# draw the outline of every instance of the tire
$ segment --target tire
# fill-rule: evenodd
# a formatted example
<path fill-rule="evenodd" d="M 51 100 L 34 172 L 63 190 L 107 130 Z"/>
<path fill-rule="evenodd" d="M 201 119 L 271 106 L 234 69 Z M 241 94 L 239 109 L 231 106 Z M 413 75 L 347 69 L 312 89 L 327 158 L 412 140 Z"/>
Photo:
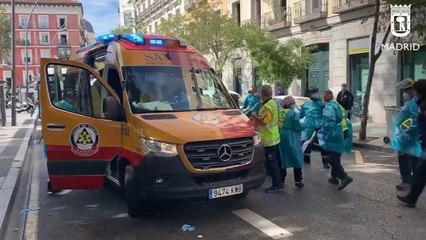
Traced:
<path fill-rule="evenodd" d="M 152 216 L 154 214 L 154 210 L 149 202 L 144 199 L 141 195 L 139 191 L 139 187 L 135 176 L 133 166 L 127 164 L 125 171 L 125 184 L 124 188 L 128 213 L 129 216 L 133 218 L 143 218 Z"/>
<path fill-rule="evenodd" d="M 251 190 L 246 190 L 248 191 L 244 191 L 243 193 L 236 195 L 232 196 L 236 199 L 239 200 L 244 199 L 249 195 L 250 191 Z"/>

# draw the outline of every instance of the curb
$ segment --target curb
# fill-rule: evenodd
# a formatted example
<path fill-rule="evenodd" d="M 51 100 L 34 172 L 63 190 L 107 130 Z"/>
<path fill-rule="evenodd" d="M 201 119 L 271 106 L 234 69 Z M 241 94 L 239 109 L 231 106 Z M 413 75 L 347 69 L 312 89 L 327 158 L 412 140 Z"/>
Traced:
<path fill-rule="evenodd" d="M 370 150 L 378 151 L 388 153 L 395 153 L 395 152 L 392 148 L 388 147 L 382 146 L 373 145 L 364 143 L 353 142 L 353 146 L 358 148 L 362 148 Z"/>
<path fill-rule="evenodd" d="M 29 119 L 35 120 L 33 127 L 28 129 L 24 137 L 7 175 L 2 185 L 0 191 L 1 195 L 0 202 L 0 239 L 4 234 L 6 229 L 7 223 L 8 218 L 13 205 L 13 201 L 15 197 L 17 192 L 21 174 L 24 166 L 28 150 L 31 143 L 33 137 L 33 133 L 36 131 L 38 122 L 37 114 L 33 114 L 35 115 Z"/>

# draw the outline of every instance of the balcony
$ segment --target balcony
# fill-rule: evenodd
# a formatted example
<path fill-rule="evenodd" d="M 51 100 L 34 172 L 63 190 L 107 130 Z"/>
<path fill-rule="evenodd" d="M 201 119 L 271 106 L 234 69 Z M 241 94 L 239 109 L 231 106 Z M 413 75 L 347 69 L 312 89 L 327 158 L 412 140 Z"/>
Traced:
<path fill-rule="evenodd" d="M 333 0 L 333 13 L 338 14 L 344 13 L 371 6 L 375 5 L 375 0 Z"/>
<path fill-rule="evenodd" d="M 61 46 L 57 48 L 58 52 L 58 58 L 63 59 L 69 59 L 69 58 L 71 54 L 71 46 Z"/>
<path fill-rule="evenodd" d="M 278 29 L 291 27 L 291 8 L 281 7 L 277 7 L 279 8 L 274 8 L 273 11 L 269 12 L 264 15 L 264 27 L 262 28 L 269 30 L 269 31 L 276 30 Z"/>
<path fill-rule="evenodd" d="M 296 24 L 300 24 L 309 22 L 321 19 L 326 18 L 328 14 L 328 1 L 326 0 L 301 0 L 303 1 L 296 2 L 294 5 L 294 21 Z"/>

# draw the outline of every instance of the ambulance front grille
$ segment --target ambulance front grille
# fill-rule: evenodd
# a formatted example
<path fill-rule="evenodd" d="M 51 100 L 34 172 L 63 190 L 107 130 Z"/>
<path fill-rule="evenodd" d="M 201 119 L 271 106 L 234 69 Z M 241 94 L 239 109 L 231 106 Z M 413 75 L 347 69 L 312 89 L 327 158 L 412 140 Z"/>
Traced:
<path fill-rule="evenodd" d="M 254 143 L 252 138 L 239 138 L 235 139 L 229 139 L 209 141 L 198 142 L 194 142 L 185 144 L 184 148 L 186 156 L 194 168 L 201 169 L 206 169 L 226 167 L 238 165 L 242 165 L 247 163 L 251 160 L 253 153 L 254 147 Z M 230 157 L 223 160 L 219 156 L 219 149 L 223 146 L 227 146 L 228 150 L 230 149 Z"/>

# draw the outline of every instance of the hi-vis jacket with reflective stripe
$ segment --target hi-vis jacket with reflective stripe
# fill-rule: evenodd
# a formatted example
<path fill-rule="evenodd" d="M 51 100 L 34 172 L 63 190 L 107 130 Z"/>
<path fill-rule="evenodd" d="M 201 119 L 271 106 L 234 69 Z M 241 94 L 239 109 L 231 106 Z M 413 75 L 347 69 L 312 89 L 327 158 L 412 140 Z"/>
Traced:
<path fill-rule="evenodd" d="M 271 120 L 267 122 L 267 125 L 263 126 L 259 124 L 258 126 L 258 130 L 261 137 L 262 142 L 266 148 L 267 147 L 274 146 L 280 143 L 280 140 L 278 124 L 278 112 L 276 103 L 271 99 L 262 105 L 262 106 L 259 112 L 259 117 L 264 118 L 266 114 L 267 110 L 269 110 L 272 115 Z"/>
<path fill-rule="evenodd" d="M 391 146 L 394 150 L 413 156 L 419 157 L 421 153 L 421 146 L 417 138 L 417 118 L 419 113 L 418 108 L 416 101 L 417 99 L 414 97 L 405 102 L 404 106 L 402 107 L 395 120 L 393 130 L 392 138 L 391 142 Z"/>
<path fill-rule="evenodd" d="M 352 125 L 350 121 L 346 118 L 346 111 L 340 104 L 333 100 L 327 102 L 323 112 L 323 126 L 318 134 L 319 145 L 324 149 L 328 151 L 340 153 L 348 153 L 352 151 Z"/>

